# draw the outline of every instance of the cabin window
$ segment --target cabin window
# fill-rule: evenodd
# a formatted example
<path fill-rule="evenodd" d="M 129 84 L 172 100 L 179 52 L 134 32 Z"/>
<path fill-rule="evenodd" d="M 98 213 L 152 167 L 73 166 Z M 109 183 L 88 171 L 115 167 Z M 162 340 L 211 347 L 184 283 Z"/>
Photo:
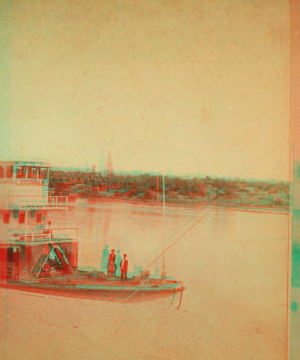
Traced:
<path fill-rule="evenodd" d="M 37 179 L 37 168 L 35 167 L 28 167 L 28 173 L 27 177 L 30 179 Z"/>
<path fill-rule="evenodd" d="M 42 179 L 46 180 L 47 178 L 47 169 L 43 169 L 45 168 L 41 169 L 42 170 L 41 174 L 42 172 Z"/>
<path fill-rule="evenodd" d="M 42 221 L 42 214 L 40 213 L 36 213 L 36 221 L 37 223 L 41 223 Z"/>
<path fill-rule="evenodd" d="M 30 216 L 31 218 L 35 218 L 36 216 L 36 209 L 35 211 L 34 209 L 30 211 Z"/>
<path fill-rule="evenodd" d="M 28 167 L 27 168 L 27 177 L 28 179 L 32 179 L 32 167 L 30 166 Z"/>
<path fill-rule="evenodd" d="M 19 214 L 19 223 L 21 224 L 25 223 L 25 211 L 20 211 Z"/>
<path fill-rule="evenodd" d="M 16 178 L 21 178 L 21 171 L 22 169 L 19 165 L 16 169 Z"/>
<path fill-rule="evenodd" d="M 38 179 L 43 179 L 43 175 L 42 168 L 39 168 L 37 169 L 38 173 Z"/>
<path fill-rule="evenodd" d="M 9 178 L 13 178 L 13 166 L 9 165 L 7 166 L 6 167 L 6 177 Z"/>
<path fill-rule="evenodd" d="M 0 166 L 0 178 L 4 178 L 4 167 L 2 166 Z"/>
<path fill-rule="evenodd" d="M 5 224 L 9 224 L 10 216 L 11 215 L 7 212 L 8 213 L 4 213 L 3 221 Z"/>
<path fill-rule="evenodd" d="M 48 179 L 48 170 L 50 169 L 46 168 L 45 167 L 43 175 L 43 179 L 46 180 Z"/>
<path fill-rule="evenodd" d="M 39 168 L 39 179 L 42 179 L 47 180 L 48 176 L 48 168 Z"/>
<path fill-rule="evenodd" d="M 13 209 L 13 218 L 15 219 L 19 217 L 19 210 L 15 209 L 14 211 Z"/>
<path fill-rule="evenodd" d="M 35 179 L 37 178 L 37 168 L 36 167 L 32 167 L 32 178 Z"/>
<path fill-rule="evenodd" d="M 19 178 L 26 178 L 26 166 L 18 166 L 17 168 L 16 177 Z"/>
<path fill-rule="evenodd" d="M 26 175 L 27 167 L 26 166 L 22 166 L 22 175 L 25 179 Z"/>

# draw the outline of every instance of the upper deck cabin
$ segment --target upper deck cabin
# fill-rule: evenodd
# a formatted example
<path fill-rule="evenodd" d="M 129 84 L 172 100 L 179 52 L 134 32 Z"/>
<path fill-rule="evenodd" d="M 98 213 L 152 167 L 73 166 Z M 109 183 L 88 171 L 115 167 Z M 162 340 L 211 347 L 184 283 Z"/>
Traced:
<path fill-rule="evenodd" d="M 49 175 L 50 165 L 43 161 L 16 161 L 11 160 L 7 161 L 0 161 L 0 210 L 11 209 L 18 209 L 22 207 L 36 207 L 57 205 L 57 199 L 49 197 Z M 67 204 L 60 201 L 58 205 L 63 206 Z"/>

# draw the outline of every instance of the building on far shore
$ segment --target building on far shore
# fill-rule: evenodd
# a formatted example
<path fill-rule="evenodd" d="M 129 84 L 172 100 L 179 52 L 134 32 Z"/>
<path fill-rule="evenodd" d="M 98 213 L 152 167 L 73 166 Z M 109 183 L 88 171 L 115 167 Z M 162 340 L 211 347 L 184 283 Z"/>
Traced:
<path fill-rule="evenodd" d="M 106 169 L 107 173 L 107 176 L 111 178 L 113 175 L 113 165 L 112 161 L 111 152 L 109 152 L 107 159 L 107 165 Z"/>

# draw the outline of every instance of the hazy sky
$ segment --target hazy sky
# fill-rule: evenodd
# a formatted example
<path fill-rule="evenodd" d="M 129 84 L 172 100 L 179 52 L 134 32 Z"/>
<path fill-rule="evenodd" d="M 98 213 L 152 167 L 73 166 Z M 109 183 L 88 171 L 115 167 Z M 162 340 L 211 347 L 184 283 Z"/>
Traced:
<path fill-rule="evenodd" d="M 89 165 L 98 165 L 111 149 L 114 168 L 120 171 L 142 170 L 176 174 L 214 174 L 267 179 L 271 178 L 288 179 L 289 127 L 289 84 L 290 38 L 288 1 L 282 0 L 186 0 L 176 1 L 150 0 L 146 1 L 78 0 L 15 0 L 10 21 L 12 42 L 10 64 L 9 115 L 11 127 L 10 142 L 12 156 L 44 157 L 57 166 L 80 165 L 88 161 Z"/>

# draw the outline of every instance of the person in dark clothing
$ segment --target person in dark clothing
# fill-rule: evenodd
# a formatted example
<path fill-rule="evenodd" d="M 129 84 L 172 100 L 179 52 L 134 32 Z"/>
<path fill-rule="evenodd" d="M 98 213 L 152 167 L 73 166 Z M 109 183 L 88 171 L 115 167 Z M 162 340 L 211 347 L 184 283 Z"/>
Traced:
<path fill-rule="evenodd" d="M 110 276 L 114 276 L 115 274 L 115 266 L 116 256 L 115 251 L 116 250 L 112 249 L 110 255 L 109 253 L 108 264 L 108 275 Z"/>
<path fill-rule="evenodd" d="M 127 255 L 125 253 L 123 257 L 123 258 L 120 264 L 121 276 L 121 280 L 127 280 L 128 263 L 128 260 L 126 259 Z"/>

